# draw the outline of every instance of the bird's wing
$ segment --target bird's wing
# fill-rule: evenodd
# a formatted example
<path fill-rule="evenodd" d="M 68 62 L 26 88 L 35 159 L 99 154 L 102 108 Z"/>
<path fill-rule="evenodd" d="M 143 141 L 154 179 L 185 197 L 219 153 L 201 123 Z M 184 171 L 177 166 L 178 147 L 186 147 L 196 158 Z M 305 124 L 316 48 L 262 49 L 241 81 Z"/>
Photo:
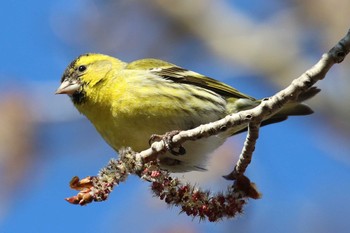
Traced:
<path fill-rule="evenodd" d="M 205 76 L 195 72 L 182 68 L 170 63 L 161 60 L 155 59 L 142 59 L 129 63 L 126 67 L 126 69 L 133 70 L 148 70 L 152 73 L 157 75 L 162 78 L 178 83 L 188 84 L 193 85 L 210 90 L 220 95 L 227 97 L 240 98 L 244 98 L 248 99 L 255 100 L 255 99 L 249 96 L 239 92 L 239 91 L 232 87 L 216 80 Z"/>

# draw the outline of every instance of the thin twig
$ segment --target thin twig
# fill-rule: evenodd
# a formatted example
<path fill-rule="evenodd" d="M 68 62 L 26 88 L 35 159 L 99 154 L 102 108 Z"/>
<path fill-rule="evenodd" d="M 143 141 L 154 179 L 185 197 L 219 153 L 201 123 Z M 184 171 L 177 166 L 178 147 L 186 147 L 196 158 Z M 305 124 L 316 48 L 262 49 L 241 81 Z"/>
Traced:
<path fill-rule="evenodd" d="M 255 149 L 255 145 L 259 135 L 260 122 L 256 123 L 257 122 L 250 122 L 248 126 L 248 130 L 245 142 L 238 160 L 232 172 L 229 174 L 223 177 L 228 180 L 235 180 L 240 176 L 244 175 L 245 172 L 247 168 L 251 161 L 253 153 Z"/>

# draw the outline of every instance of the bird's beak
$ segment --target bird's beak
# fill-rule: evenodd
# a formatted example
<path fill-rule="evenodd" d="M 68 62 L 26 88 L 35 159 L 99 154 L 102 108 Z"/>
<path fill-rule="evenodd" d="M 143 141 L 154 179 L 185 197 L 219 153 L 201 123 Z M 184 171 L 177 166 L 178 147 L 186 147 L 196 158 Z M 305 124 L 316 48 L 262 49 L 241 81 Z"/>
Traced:
<path fill-rule="evenodd" d="M 81 85 L 76 81 L 71 82 L 69 81 L 63 81 L 58 89 L 56 90 L 55 94 L 66 94 L 70 95 L 79 90 L 79 89 Z"/>

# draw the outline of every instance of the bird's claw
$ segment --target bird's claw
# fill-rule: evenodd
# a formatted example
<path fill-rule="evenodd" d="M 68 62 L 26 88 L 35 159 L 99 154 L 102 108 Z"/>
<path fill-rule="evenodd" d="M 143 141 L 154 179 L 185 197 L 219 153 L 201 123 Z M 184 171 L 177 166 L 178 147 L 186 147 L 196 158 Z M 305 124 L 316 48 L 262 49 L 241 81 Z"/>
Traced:
<path fill-rule="evenodd" d="M 175 150 L 173 145 L 172 138 L 180 132 L 179 130 L 173 130 L 175 131 L 168 132 L 163 135 L 153 134 L 151 136 L 149 140 L 149 145 L 150 145 L 155 142 L 161 141 L 163 140 L 165 144 L 167 151 L 168 151 L 172 154 L 177 156 L 182 155 L 184 155 L 186 152 L 185 148 L 181 145 L 176 147 L 179 149 L 177 150 Z"/>

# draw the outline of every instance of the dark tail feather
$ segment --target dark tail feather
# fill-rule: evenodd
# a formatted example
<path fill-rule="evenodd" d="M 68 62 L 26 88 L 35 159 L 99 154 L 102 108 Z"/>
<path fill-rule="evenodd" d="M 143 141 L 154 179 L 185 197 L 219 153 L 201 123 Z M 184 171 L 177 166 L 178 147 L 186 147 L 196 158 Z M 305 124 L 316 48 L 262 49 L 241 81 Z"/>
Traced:
<path fill-rule="evenodd" d="M 261 123 L 260 127 L 265 126 L 267 125 L 276 123 L 281 122 L 287 119 L 289 117 L 287 116 L 282 116 L 278 117 L 273 117 L 266 120 Z M 245 128 L 241 130 L 234 133 L 234 134 L 238 134 L 244 132 L 248 131 L 247 130 L 247 128 Z"/>
<path fill-rule="evenodd" d="M 309 90 L 302 94 L 298 96 L 298 98 L 296 102 L 303 102 L 313 97 L 321 91 L 322 90 L 316 87 L 312 87 L 310 88 L 309 89 Z"/>
<path fill-rule="evenodd" d="M 297 102 L 289 103 L 277 113 L 270 118 L 265 120 L 261 123 L 261 126 L 263 126 L 276 123 L 281 122 L 285 120 L 290 116 L 298 116 L 309 115 L 313 113 L 314 111 L 308 106 L 302 103 L 300 102 L 302 102 L 309 99 L 313 97 L 321 91 L 319 88 L 315 87 L 311 87 L 308 91 L 303 94 L 298 96 Z M 247 128 L 246 128 L 234 133 L 235 134 L 236 134 L 247 131 Z"/>
<path fill-rule="evenodd" d="M 302 103 L 301 102 L 305 101 L 313 97 L 320 92 L 320 89 L 316 87 L 310 87 L 309 90 L 302 94 L 298 96 L 297 100 L 295 102 L 289 103 L 276 114 L 271 118 L 279 118 L 285 116 L 296 116 L 309 115 L 313 113 L 314 111 L 308 106 Z"/>

